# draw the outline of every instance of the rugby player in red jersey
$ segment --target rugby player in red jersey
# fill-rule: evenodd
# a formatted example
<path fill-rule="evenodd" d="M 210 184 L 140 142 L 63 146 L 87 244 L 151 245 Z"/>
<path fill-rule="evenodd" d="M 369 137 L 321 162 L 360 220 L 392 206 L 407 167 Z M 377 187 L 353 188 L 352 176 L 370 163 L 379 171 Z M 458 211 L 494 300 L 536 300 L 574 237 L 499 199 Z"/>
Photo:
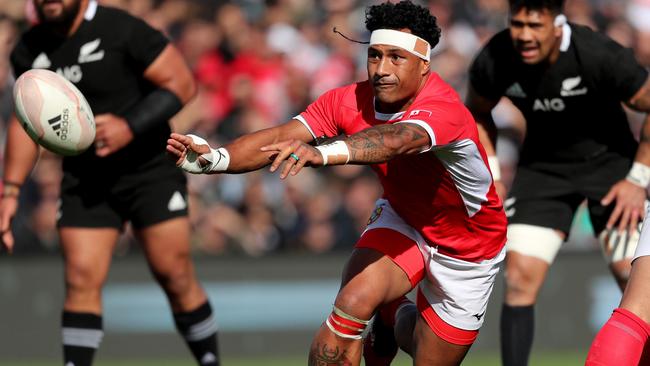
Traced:
<path fill-rule="evenodd" d="M 359 365 L 362 353 L 362 334 L 376 310 L 382 309 L 363 348 L 367 365 L 389 364 L 398 349 L 392 327 L 402 328 L 400 314 L 408 314 L 406 331 L 395 331 L 399 345 L 413 356 L 416 365 L 459 365 L 476 337 L 483 320 L 489 296 L 504 253 L 506 217 L 496 191 L 474 120 L 455 91 L 430 69 L 430 53 L 441 35 L 435 17 L 425 8 L 403 1 L 395 4 L 387 3 L 368 7 L 366 14 L 366 26 L 371 33 L 367 60 L 368 80 L 331 90 L 323 94 L 302 113 L 285 124 L 246 135 L 218 149 L 211 148 L 200 137 L 172 134 L 166 149 L 178 158 L 177 165 L 191 173 L 239 173 L 259 169 L 268 165 L 283 178 L 299 173 L 303 167 L 354 164 L 370 165 L 380 179 L 384 192 L 343 273 L 342 284 L 332 311 L 315 336 L 309 354 L 309 365 Z M 415 317 L 415 307 L 403 296 L 416 287 L 419 316 Z M 317 143 L 327 137 L 329 142 Z"/>

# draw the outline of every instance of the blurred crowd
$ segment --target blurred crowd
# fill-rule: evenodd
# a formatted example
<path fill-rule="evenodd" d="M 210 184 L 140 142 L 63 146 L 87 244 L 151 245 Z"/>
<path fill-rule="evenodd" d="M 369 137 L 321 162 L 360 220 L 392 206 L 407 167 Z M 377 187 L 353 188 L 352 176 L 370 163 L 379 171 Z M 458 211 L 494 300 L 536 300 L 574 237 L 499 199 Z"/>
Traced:
<path fill-rule="evenodd" d="M 364 41 L 369 38 L 364 22 L 364 7 L 379 1 L 337 0 L 99 0 L 103 5 L 119 7 L 143 19 L 166 34 L 182 52 L 195 75 L 200 94 L 172 120 L 175 131 L 205 136 L 215 147 L 242 134 L 285 122 L 302 111 L 314 99 L 330 88 L 365 79 L 365 46 L 346 39 L 333 29 L 351 39 Z M 258 256 L 282 252 L 322 253 L 337 250 L 350 251 L 365 224 L 382 190 L 367 167 L 344 166 L 305 170 L 299 175 L 283 181 L 266 170 L 240 175 L 189 176 L 191 218 L 194 230 L 193 244 L 196 252 L 210 255 L 239 254 Z M 467 84 L 467 70 L 474 56 L 487 39 L 507 25 L 508 0 L 421 0 L 437 18 L 443 32 L 441 42 L 433 51 L 432 69 L 464 95 Z M 21 196 L 21 209 L 14 223 L 17 237 L 17 252 L 41 253 L 58 250 L 55 227 L 58 187 L 61 176 L 58 156 L 44 152 Z M 640 61 L 650 67 L 650 0 L 567 0 L 565 12 L 570 21 L 586 25 L 606 33 L 623 45 L 634 48 Z M 7 58 L 19 33 L 29 25 L 26 19 L 27 0 L 0 0 L 0 151 L 4 150 L 6 123 L 12 110 L 12 75 Z M 500 130 L 499 155 L 506 184 L 511 181 L 519 143 L 525 131 L 521 115 L 505 99 L 493 113 Z M 124 254 L 135 250 L 127 234 L 120 244 L 118 253 Z M 638 133 L 642 117 L 631 113 L 631 128 Z"/>

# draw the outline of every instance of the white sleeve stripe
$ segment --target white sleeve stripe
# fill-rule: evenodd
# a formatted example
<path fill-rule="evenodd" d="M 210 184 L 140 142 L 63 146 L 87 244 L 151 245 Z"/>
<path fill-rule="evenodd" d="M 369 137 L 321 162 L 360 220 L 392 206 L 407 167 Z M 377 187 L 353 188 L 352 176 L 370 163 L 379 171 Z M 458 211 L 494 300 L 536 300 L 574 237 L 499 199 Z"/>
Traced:
<path fill-rule="evenodd" d="M 314 139 L 317 139 L 317 137 L 307 122 L 302 115 L 301 116 L 300 114 L 292 118 L 295 119 L 299 121 L 307 128 Z"/>
<path fill-rule="evenodd" d="M 430 151 L 436 144 L 436 139 L 435 134 L 432 129 L 431 126 L 423 121 L 419 120 L 403 120 L 405 121 L 400 121 L 395 123 L 412 123 L 420 126 L 426 130 L 429 136 L 431 141 L 431 145 L 427 148 L 421 151 L 420 153 L 422 153 Z"/>

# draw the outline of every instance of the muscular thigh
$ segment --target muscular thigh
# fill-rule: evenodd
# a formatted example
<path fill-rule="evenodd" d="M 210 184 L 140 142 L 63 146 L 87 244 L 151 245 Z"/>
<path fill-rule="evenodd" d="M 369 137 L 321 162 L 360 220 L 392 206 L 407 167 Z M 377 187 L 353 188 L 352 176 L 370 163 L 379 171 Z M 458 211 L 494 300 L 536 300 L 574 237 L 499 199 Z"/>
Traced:
<path fill-rule="evenodd" d="M 166 273 L 176 271 L 180 271 L 184 272 L 188 270 L 190 265 L 190 227 L 188 217 L 177 217 L 140 229 L 136 229 L 135 233 L 141 244 L 148 261 L 155 271 L 161 273 Z"/>
<path fill-rule="evenodd" d="M 346 266 L 343 277 L 342 288 L 337 299 L 337 305 L 353 304 L 361 304 L 362 314 L 354 314 L 362 318 L 369 317 L 378 305 L 389 302 L 407 293 L 423 278 L 424 270 L 424 259 L 417 242 L 418 238 L 423 241 L 417 232 L 409 226 L 399 217 L 386 200 L 379 200 L 367 227 L 356 245 L 352 255 Z"/>
<path fill-rule="evenodd" d="M 65 227 L 60 229 L 60 238 L 65 264 L 66 279 L 68 283 L 78 287 L 92 287 L 101 285 L 104 281 L 107 275 L 112 257 L 112 253 L 119 235 L 119 230 L 111 228 L 91 228 Z"/>

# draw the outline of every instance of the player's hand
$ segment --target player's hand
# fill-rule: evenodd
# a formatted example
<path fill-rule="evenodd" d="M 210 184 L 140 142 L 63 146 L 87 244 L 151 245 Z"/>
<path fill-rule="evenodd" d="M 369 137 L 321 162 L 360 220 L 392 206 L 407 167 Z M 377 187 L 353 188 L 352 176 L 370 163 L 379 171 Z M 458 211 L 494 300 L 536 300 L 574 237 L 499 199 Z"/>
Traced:
<path fill-rule="evenodd" d="M 0 201 L 0 236 L 2 248 L 10 253 L 12 253 L 14 245 L 14 238 L 11 229 L 11 222 L 17 210 L 18 204 L 18 196 L 5 196 Z"/>
<path fill-rule="evenodd" d="M 125 119 L 112 114 L 100 114 L 95 117 L 96 130 L 95 147 L 96 155 L 100 157 L 105 157 L 121 149 L 130 143 L 134 137 L 132 130 Z"/>
<path fill-rule="evenodd" d="M 310 166 L 321 166 L 324 162 L 321 152 L 315 148 L 299 140 L 289 140 L 261 147 L 261 151 L 272 152 L 277 154 L 272 163 L 270 169 L 271 172 L 275 172 L 280 166 L 284 162 L 280 177 L 282 179 L 286 178 L 289 174 L 294 175 L 298 174 L 302 168 L 308 164 Z"/>
<path fill-rule="evenodd" d="M 211 153 L 211 149 L 207 142 L 197 136 L 184 135 L 175 133 L 172 133 L 167 141 L 167 145 L 166 149 L 176 160 L 176 165 L 180 168 L 188 172 L 196 174 L 199 173 L 203 173 L 204 169 L 210 165 L 211 163 L 201 155 Z M 196 142 L 206 142 L 205 144 Z"/>
<path fill-rule="evenodd" d="M 618 221 L 618 229 L 620 232 L 627 231 L 631 233 L 637 229 L 637 225 L 643 218 L 645 214 L 644 205 L 646 198 L 646 190 L 624 179 L 611 187 L 609 191 L 601 201 L 602 205 L 607 206 L 611 204 L 615 201 L 615 207 L 607 223 L 607 228 L 612 229 Z"/>

